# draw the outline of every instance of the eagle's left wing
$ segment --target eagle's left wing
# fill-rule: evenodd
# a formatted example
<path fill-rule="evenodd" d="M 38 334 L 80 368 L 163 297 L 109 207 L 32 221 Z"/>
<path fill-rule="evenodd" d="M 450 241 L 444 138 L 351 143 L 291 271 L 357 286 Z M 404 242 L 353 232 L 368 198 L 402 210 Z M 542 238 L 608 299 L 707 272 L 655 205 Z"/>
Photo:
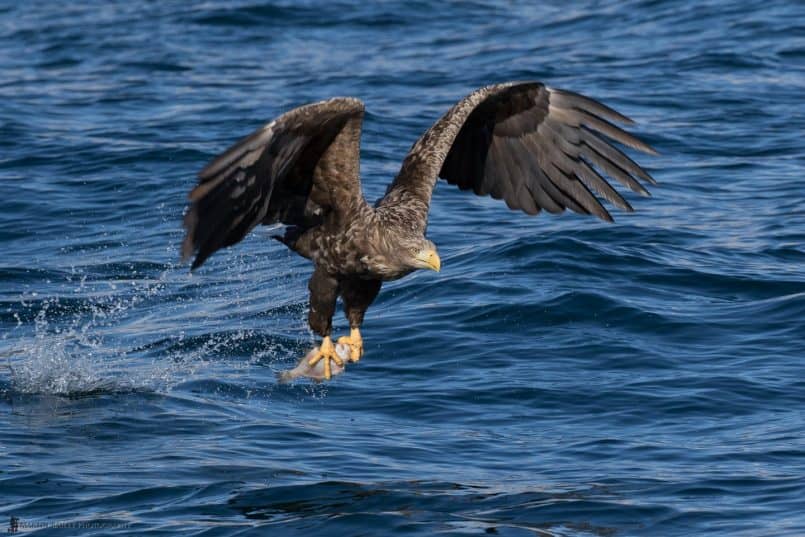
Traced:
<path fill-rule="evenodd" d="M 401 170 L 379 205 L 404 202 L 417 212 L 424 227 L 432 191 L 438 176 L 462 189 L 504 200 L 511 209 L 519 209 L 529 214 L 537 214 L 542 208 L 554 214 L 568 208 L 576 212 L 595 215 L 610 222 L 612 218 L 592 191 L 622 209 L 632 211 L 631 205 L 601 176 L 599 170 L 638 193 L 649 195 L 638 179 L 654 184 L 653 178 L 629 157 L 610 143 L 610 139 L 649 154 L 657 154 L 651 147 L 609 121 L 632 124 L 629 118 L 594 100 L 572 92 L 551 88 L 539 82 L 512 82 L 481 88 L 457 103 L 416 142 L 404 161 Z"/>

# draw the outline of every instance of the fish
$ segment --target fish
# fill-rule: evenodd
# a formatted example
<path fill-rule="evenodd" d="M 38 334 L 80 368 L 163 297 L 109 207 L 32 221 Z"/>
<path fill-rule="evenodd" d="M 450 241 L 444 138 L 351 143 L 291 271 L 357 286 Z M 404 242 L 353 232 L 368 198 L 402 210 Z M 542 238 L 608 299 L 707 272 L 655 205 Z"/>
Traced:
<path fill-rule="evenodd" d="M 318 382 L 325 380 L 324 368 L 325 360 L 320 360 L 313 366 L 309 366 L 309 360 L 315 356 L 318 351 L 318 347 L 316 347 L 300 360 L 295 368 L 283 371 L 277 373 L 277 379 L 279 383 L 287 383 L 299 378 L 309 378 Z M 350 351 L 348 346 L 339 343 L 335 345 L 336 354 L 342 359 L 344 365 L 339 365 L 333 361 L 330 361 L 331 378 L 345 371 L 346 365 L 349 361 Z"/>

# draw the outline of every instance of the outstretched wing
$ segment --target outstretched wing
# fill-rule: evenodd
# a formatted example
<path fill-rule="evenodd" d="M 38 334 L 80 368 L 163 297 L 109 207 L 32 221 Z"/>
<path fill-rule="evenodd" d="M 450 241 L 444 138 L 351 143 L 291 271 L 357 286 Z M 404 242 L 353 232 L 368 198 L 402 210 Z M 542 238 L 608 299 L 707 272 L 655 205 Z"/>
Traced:
<path fill-rule="evenodd" d="M 415 143 L 381 204 L 407 203 L 425 223 L 432 190 L 438 176 L 464 190 L 505 200 L 509 208 L 536 215 L 542 209 L 556 214 L 567 208 L 579 213 L 592 214 L 608 221 L 613 219 L 593 192 L 622 209 L 632 211 L 632 207 L 602 176 L 598 170 L 642 195 L 649 195 L 638 179 L 654 184 L 653 178 L 630 158 L 610 143 L 610 139 L 646 153 L 657 154 L 651 147 L 609 121 L 632 124 L 630 119 L 594 100 L 572 92 L 550 88 L 539 82 L 511 83 L 490 86 L 477 90 L 455 105 Z"/>
<path fill-rule="evenodd" d="M 291 110 L 239 141 L 205 167 L 199 174 L 199 184 L 189 194 L 190 205 L 184 219 L 186 235 L 182 245 L 183 260 L 197 254 L 191 268 L 199 267 L 215 250 L 237 243 L 258 224 L 281 223 L 306 227 L 315 225 L 327 217 L 344 218 L 362 197 L 359 179 L 359 145 L 364 106 L 360 100 L 349 98 L 335 98 Z"/>

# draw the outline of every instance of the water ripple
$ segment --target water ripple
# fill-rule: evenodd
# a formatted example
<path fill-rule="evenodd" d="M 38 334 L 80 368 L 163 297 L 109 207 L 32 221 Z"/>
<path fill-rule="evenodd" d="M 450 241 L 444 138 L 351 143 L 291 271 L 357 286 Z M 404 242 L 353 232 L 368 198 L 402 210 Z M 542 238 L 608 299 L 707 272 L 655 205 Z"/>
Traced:
<path fill-rule="evenodd" d="M 614 1 L 539 6 L 525 2 L 269 2 L 212 0 L 204 3 L 42 2 L 0 6 L 0 149 L 0 242 L 0 414 L 0 514 L 44 535 L 61 524 L 81 535 L 282 533 L 352 535 L 373 533 L 541 535 L 802 535 L 805 405 L 805 213 L 801 175 L 805 161 L 801 22 L 805 12 L 797 3 Z M 662 152 L 644 163 L 660 183 L 649 198 L 626 194 L 637 210 L 609 225 L 576 215 L 526 217 L 441 183 L 434 194 L 428 234 L 439 246 L 444 270 L 387 284 L 366 318 L 366 357 L 332 382 L 276 384 L 275 372 L 292 366 L 315 342 L 306 324 L 309 266 L 257 230 L 237 247 L 219 253 L 194 275 L 178 262 L 182 211 L 197 170 L 235 139 L 295 105 L 338 95 L 356 95 L 367 103 L 362 146 L 363 188 L 368 199 L 380 197 L 412 142 L 458 98 L 477 86 L 511 79 L 538 79 L 597 97 L 636 119 L 635 132 Z M 348 326 L 339 312 L 334 325 L 339 336 Z"/>

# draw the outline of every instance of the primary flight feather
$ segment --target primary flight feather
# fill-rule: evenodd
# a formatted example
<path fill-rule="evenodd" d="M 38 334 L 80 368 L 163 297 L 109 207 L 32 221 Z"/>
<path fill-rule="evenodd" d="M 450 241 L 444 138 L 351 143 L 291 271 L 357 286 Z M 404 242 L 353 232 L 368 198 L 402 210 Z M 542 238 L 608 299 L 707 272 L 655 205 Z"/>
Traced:
<path fill-rule="evenodd" d="M 624 210 L 634 210 L 600 173 L 643 195 L 649 195 L 639 180 L 654 184 L 653 177 L 610 142 L 615 142 L 649 154 L 657 154 L 651 147 L 613 123 L 632 124 L 629 118 L 590 98 L 535 82 L 510 82 L 477 89 L 455 105 L 415 142 L 384 196 L 373 207 L 362 196 L 359 173 L 359 148 L 364 106 L 357 98 L 336 98 L 292 109 L 233 145 L 199 172 L 199 184 L 189 193 L 190 205 L 184 219 L 186 234 L 182 247 L 183 259 L 196 255 L 191 268 L 196 268 L 218 249 L 237 243 L 258 224 L 285 224 L 285 233 L 278 238 L 292 250 L 312 261 L 315 268 L 310 281 L 309 326 L 324 339 L 309 364 L 324 360 L 325 378 L 330 378 L 330 361 L 343 366 L 330 337 L 337 297 L 342 297 L 351 332 L 337 341 L 349 347 L 349 360 L 358 361 L 364 352 L 360 330 L 364 315 L 385 281 L 397 279 L 417 269 L 440 270 L 441 263 L 434 244 L 425 237 L 431 196 L 438 177 L 464 190 L 504 200 L 508 207 L 532 215 L 544 210 L 556 214 L 566 209 L 613 221 L 599 197 Z"/>

